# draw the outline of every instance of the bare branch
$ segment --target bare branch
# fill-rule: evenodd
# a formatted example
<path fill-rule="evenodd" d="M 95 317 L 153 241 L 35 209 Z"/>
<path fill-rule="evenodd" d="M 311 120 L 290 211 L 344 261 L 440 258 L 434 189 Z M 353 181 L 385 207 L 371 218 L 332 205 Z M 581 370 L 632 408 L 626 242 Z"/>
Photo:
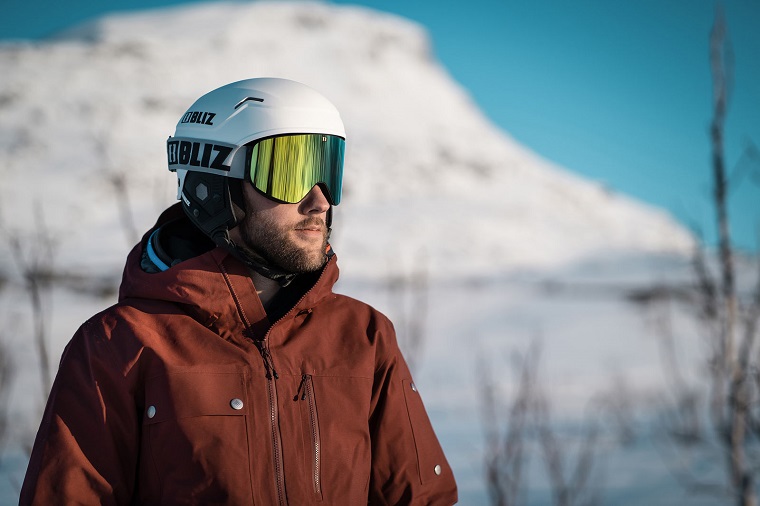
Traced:
<path fill-rule="evenodd" d="M 38 356 L 42 393 L 42 400 L 46 399 L 52 382 L 52 376 L 50 360 L 48 349 L 48 333 L 47 324 L 50 314 L 52 281 L 54 277 L 54 264 L 56 245 L 56 241 L 48 230 L 44 218 L 44 212 L 41 204 L 34 205 L 35 224 L 33 232 L 29 235 L 23 235 L 17 232 L 2 231 L 8 244 L 12 258 L 24 281 L 25 290 L 30 299 L 34 328 L 34 341 Z"/>
<path fill-rule="evenodd" d="M 594 483 L 591 479 L 596 453 L 596 449 L 599 433 L 599 426 L 594 421 L 587 421 L 582 425 L 583 437 L 575 454 L 574 465 L 569 461 L 571 454 L 566 444 L 560 441 L 552 424 L 550 406 L 542 392 L 536 395 L 535 406 L 536 428 L 554 500 L 555 506 L 568 506 L 584 504 L 584 499 L 589 502 L 594 502 L 594 495 L 590 488 Z M 565 469 L 567 465 L 571 465 L 573 470 L 568 473 Z"/>
<path fill-rule="evenodd" d="M 495 393 L 496 387 L 489 372 L 488 364 L 481 360 L 481 370 L 482 398 L 481 407 L 486 436 L 486 446 L 485 463 L 486 481 L 492 506 L 509 506 L 517 504 L 523 491 L 524 482 L 523 469 L 528 459 L 527 444 L 529 415 L 532 405 L 536 383 L 538 352 L 535 345 L 524 356 L 514 358 L 513 370 L 518 372 L 517 390 L 507 413 L 507 423 L 502 432 L 500 418 L 498 412 L 501 404 Z"/>
<path fill-rule="evenodd" d="M 487 445 L 485 457 L 486 480 L 492 505 L 502 506 L 518 504 L 526 480 L 523 476 L 523 469 L 529 456 L 531 436 L 535 435 L 542 451 L 544 465 L 556 506 L 566 506 L 596 503 L 596 495 L 592 488 L 595 484 L 592 478 L 599 430 L 596 423 L 584 422 L 582 426 L 583 436 L 572 461 L 567 445 L 561 441 L 551 419 L 550 401 L 541 390 L 538 374 L 540 357 L 540 345 L 536 339 L 523 356 L 517 355 L 513 362 L 512 370 L 518 372 L 517 388 L 507 412 L 505 428 L 501 430 L 498 413 L 500 404 L 494 393 L 495 388 L 485 363 L 481 365 L 483 389 L 482 410 Z M 565 469 L 570 466 L 570 473 Z"/>
<path fill-rule="evenodd" d="M 730 190 L 724 154 L 724 130 L 733 77 L 733 58 L 722 9 L 718 9 L 710 38 L 710 60 L 713 88 L 713 112 L 710 130 L 712 159 L 713 198 L 718 235 L 718 275 L 714 278 L 710 274 L 703 249 L 698 250 L 694 260 L 694 269 L 699 297 L 697 309 L 705 330 L 711 338 L 709 355 L 706 362 L 709 372 L 707 392 L 710 400 L 707 412 L 712 423 L 713 433 L 701 435 L 697 428 L 700 420 L 700 395 L 697 389 L 686 384 L 679 374 L 671 372 L 670 379 L 676 397 L 670 408 L 663 413 L 662 422 L 670 441 L 681 453 L 681 468 L 678 474 L 688 489 L 706 493 L 720 491 L 724 496 L 733 497 L 740 506 L 747 506 L 756 504 L 753 479 L 756 470 L 753 461 L 760 461 L 758 440 L 749 438 L 759 427 L 757 403 L 760 386 L 757 350 L 757 323 L 760 312 L 760 289 L 748 308 L 739 296 L 736 280 L 735 251 L 731 240 L 728 200 Z M 694 474 L 694 470 L 709 462 L 725 462 L 727 482 L 726 487 L 706 482 Z M 660 330 L 668 346 L 672 346 L 672 331 L 664 326 Z M 674 358 L 669 358 L 666 370 L 674 368 Z M 665 349 L 669 356 L 676 357 L 674 349 Z M 697 454 L 701 460 L 690 460 L 691 454 Z M 744 317 L 744 326 L 740 325 L 740 317 Z M 750 150 L 747 159 L 754 155 Z"/>

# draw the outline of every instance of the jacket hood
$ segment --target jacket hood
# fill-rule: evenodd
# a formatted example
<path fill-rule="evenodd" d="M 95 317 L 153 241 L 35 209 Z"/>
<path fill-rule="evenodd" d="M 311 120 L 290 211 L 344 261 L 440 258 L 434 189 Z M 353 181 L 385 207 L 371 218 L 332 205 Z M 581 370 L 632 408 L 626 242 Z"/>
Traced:
<path fill-rule="evenodd" d="M 199 321 L 215 321 L 237 314 L 240 296 L 258 298 L 247 266 L 224 249 L 217 247 L 176 264 L 164 271 L 148 273 L 141 266 L 141 258 L 153 231 L 172 221 L 186 218 L 179 202 L 165 210 L 154 225 L 128 255 L 119 292 L 119 302 L 129 299 L 139 299 L 165 302 L 181 306 Z M 324 266 L 314 286 L 310 288 L 291 311 L 309 309 L 323 298 L 332 295 L 332 288 L 338 278 L 337 256 L 333 255 Z"/>

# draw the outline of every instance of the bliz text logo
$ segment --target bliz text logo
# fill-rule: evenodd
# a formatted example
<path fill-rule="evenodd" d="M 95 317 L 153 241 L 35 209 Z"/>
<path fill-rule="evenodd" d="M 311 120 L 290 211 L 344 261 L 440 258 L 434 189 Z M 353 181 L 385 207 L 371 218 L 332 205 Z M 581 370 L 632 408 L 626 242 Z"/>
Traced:
<path fill-rule="evenodd" d="M 232 147 L 222 145 L 206 143 L 175 140 L 167 142 L 167 146 L 169 165 L 176 165 L 176 164 L 202 167 L 226 171 L 230 171 L 230 165 L 224 165 L 224 162 L 232 151 Z"/>
<path fill-rule="evenodd" d="M 183 123 L 194 123 L 208 125 L 213 125 L 212 119 L 215 117 L 216 113 L 207 112 L 199 111 L 188 111 L 182 118 L 180 122 Z"/>

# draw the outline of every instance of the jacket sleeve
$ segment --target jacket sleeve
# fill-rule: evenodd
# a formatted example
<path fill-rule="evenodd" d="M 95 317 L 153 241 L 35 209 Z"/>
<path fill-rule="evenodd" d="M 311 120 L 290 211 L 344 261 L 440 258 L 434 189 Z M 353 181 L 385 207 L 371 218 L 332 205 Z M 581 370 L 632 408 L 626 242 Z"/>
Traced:
<path fill-rule="evenodd" d="M 425 410 L 421 397 L 397 344 L 392 324 L 385 319 L 378 327 L 376 338 L 377 353 L 370 418 L 370 430 L 372 441 L 372 466 L 369 491 L 369 505 L 434 505 L 449 506 L 457 502 L 457 490 L 453 473 L 445 457 Z"/>
<path fill-rule="evenodd" d="M 120 365 L 102 328 L 89 332 L 87 322 L 76 334 L 64 351 L 33 448 L 19 500 L 20 505 L 79 504 L 101 504 L 105 505 L 128 504 L 132 502 L 138 451 L 138 417 L 127 379 L 128 371 Z"/>

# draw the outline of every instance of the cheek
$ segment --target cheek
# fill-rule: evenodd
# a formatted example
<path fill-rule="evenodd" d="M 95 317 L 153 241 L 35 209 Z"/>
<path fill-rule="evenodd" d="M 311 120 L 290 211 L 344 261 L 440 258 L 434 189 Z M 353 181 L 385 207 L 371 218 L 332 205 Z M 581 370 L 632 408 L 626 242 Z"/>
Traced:
<path fill-rule="evenodd" d="M 269 199 L 261 194 L 256 190 L 253 187 L 250 183 L 243 182 L 243 194 L 245 201 L 247 211 L 249 210 L 255 213 L 262 212 L 266 212 L 273 209 L 276 209 L 280 204 Z"/>
<path fill-rule="evenodd" d="M 246 214 L 256 216 L 259 223 L 264 222 L 272 224 L 277 224 L 279 228 L 286 228 L 287 224 L 299 222 L 299 217 L 298 204 L 284 204 L 275 202 L 265 197 L 253 189 L 251 185 L 245 185 L 246 209 Z"/>

